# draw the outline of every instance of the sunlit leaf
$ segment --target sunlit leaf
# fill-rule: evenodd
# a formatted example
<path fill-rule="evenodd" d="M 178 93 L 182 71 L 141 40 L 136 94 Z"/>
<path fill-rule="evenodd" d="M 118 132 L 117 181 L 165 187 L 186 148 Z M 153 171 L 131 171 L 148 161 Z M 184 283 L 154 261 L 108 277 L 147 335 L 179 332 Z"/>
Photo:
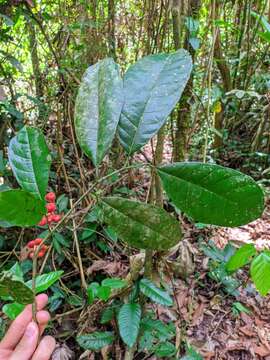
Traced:
<path fill-rule="evenodd" d="M 250 273 L 251 273 L 251 277 L 257 289 L 262 296 L 264 296 L 268 294 L 270 290 L 270 251 L 265 251 L 261 253 L 256 257 L 255 257 L 251 264 Z"/>
<path fill-rule="evenodd" d="M 256 254 L 256 250 L 254 245 L 252 244 L 246 244 L 242 246 L 241 246 L 230 258 L 226 265 L 226 269 L 229 271 L 235 271 L 247 264 L 251 261 L 252 257 Z"/>
<path fill-rule="evenodd" d="M 9 162 L 16 178 L 21 187 L 35 196 L 43 200 L 47 189 L 51 161 L 51 157 L 43 134 L 36 128 L 25 126 L 19 132 L 16 136 L 11 139 L 8 150 Z"/>
<path fill-rule="evenodd" d="M 114 138 L 119 119 L 123 101 L 122 84 L 122 80 L 119 73 L 119 67 L 112 59 L 107 58 L 89 67 L 83 77 L 76 100 L 75 115 L 75 128 L 79 144 L 84 152 L 93 162 L 95 166 L 99 165 L 108 151 Z"/>
<path fill-rule="evenodd" d="M 192 61 L 188 52 L 182 49 L 175 52 L 169 53 L 161 53 L 147 56 L 139 60 L 128 69 L 124 77 L 124 86 L 125 100 L 120 119 L 119 126 L 119 135 L 121 143 L 128 155 L 132 154 L 148 142 L 158 131 L 166 121 L 169 115 L 179 100 L 189 78 L 192 67 Z"/>

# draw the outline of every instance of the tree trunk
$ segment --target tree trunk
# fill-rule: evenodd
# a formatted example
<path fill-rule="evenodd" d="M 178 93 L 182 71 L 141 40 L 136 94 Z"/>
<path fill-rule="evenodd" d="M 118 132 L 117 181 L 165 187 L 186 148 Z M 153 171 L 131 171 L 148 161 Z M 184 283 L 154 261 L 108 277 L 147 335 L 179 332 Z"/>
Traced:
<path fill-rule="evenodd" d="M 37 43 L 35 30 L 35 26 L 29 20 L 28 24 L 29 34 L 29 46 L 31 55 L 31 59 L 34 77 L 35 84 L 36 96 L 40 99 L 42 99 L 44 94 L 43 90 L 42 81 L 42 77 L 40 69 L 40 65 L 37 48 Z"/>
<path fill-rule="evenodd" d="M 183 93 L 182 98 L 179 103 L 177 112 L 176 129 L 175 133 L 174 150 L 174 161 L 183 161 L 187 159 L 187 147 L 188 133 L 190 125 L 190 105 L 189 101 L 192 95 L 193 85 L 193 77 L 192 73 L 190 78 Z M 190 0 L 189 5 L 188 13 L 187 15 L 195 20 L 198 18 L 201 2 L 200 0 Z M 178 46 L 180 46 L 180 40 L 178 43 L 178 37 L 179 27 L 176 23 L 180 23 L 180 16 L 181 18 L 180 8 L 178 12 L 179 16 L 176 16 L 176 10 L 174 7 L 174 14 L 173 29 L 175 45 L 175 49 L 178 49 Z M 189 43 L 189 33 L 187 29 L 185 40 L 184 48 L 189 51 L 192 57 L 193 63 L 195 56 L 195 51 Z M 176 21 L 178 17 L 178 22 Z"/>

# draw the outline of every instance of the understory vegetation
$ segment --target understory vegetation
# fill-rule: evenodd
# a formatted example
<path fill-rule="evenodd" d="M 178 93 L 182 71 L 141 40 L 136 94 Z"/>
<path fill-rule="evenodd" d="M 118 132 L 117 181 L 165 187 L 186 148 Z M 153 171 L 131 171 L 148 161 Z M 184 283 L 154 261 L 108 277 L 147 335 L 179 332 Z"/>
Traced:
<path fill-rule="evenodd" d="M 270 317 L 269 313 L 270 259 L 269 191 L 270 187 L 270 2 L 266 0 L 143 0 L 73 0 L 0 0 L 0 303 L 1 307 L 0 334 L 2 338 L 8 325 L 28 304 L 32 304 L 33 319 L 36 313 L 35 295 L 44 292 L 48 293 L 52 318 L 46 331 L 59 342 L 52 360 L 94 359 L 180 359 L 185 360 L 216 359 L 270 359 Z"/>

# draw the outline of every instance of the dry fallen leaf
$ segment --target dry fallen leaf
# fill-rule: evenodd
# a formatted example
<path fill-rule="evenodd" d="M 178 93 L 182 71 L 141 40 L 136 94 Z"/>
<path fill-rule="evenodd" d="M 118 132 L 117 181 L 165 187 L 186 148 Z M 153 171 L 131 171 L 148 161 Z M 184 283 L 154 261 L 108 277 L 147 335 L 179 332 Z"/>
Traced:
<path fill-rule="evenodd" d="M 200 303 L 195 310 L 192 317 L 192 326 L 198 325 L 203 319 L 203 315 L 205 307 L 206 307 L 206 304 L 202 303 Z"/>
<path fill-rule="evenodd" d="M 65 344 L 57 344 L 52 356 L 52 360 L 71 360 L 75 359 L 75 355 L 73 351 Z"/>

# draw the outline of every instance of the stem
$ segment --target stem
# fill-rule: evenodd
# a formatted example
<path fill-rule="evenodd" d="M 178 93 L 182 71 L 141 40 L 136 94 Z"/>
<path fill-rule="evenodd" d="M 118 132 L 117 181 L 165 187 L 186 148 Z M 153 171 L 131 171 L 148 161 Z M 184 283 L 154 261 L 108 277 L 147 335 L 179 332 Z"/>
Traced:
<path fill-rule="evenodd" d="M 124 360 L 133 360 L 134 356 L 134 353 L 136 349 L 136 345 L 132 346 L 134 347 L 129 348 L 125 351 L 125 355 Z"/>
<path fill-rule="evenodd" d="M 36 316 L 37 312 L 36 295 L 36 285 L 37 267 L 37 262 L 38 248 L 37 248 L 34 253 L 33 259 L 33 263 L 32 280 L 32 289 L 34 296 L 34 300 L 32 306 L 32 315 L 33 319 L 37 324 L 37 318 Z"/>
<path fill-rule="evenodd" d="M 151 280 L 153 276 L 153 251 L 148 249 L 146 249 L 145 252 L 145 259 L 144 272 L 144 276 L 147 278 Z"/>
<path fill-rule="evenodd" d="M 79 243 L 76 230 L 76 223 L 74 217 L 72 219 L 73 227 L 73 231 L 74 241 L 75 243 L 78 260 L 78 262 L 80 273 L 81 280 L 82 286 L 86 291 L 87 287 L 87 284 L 85 278 L 84 272 L 81 255 Z M 70 199 L 70 205 L 72 209 L 73 205 L 72 207 L 73 204 L 72 199 Z"/>

